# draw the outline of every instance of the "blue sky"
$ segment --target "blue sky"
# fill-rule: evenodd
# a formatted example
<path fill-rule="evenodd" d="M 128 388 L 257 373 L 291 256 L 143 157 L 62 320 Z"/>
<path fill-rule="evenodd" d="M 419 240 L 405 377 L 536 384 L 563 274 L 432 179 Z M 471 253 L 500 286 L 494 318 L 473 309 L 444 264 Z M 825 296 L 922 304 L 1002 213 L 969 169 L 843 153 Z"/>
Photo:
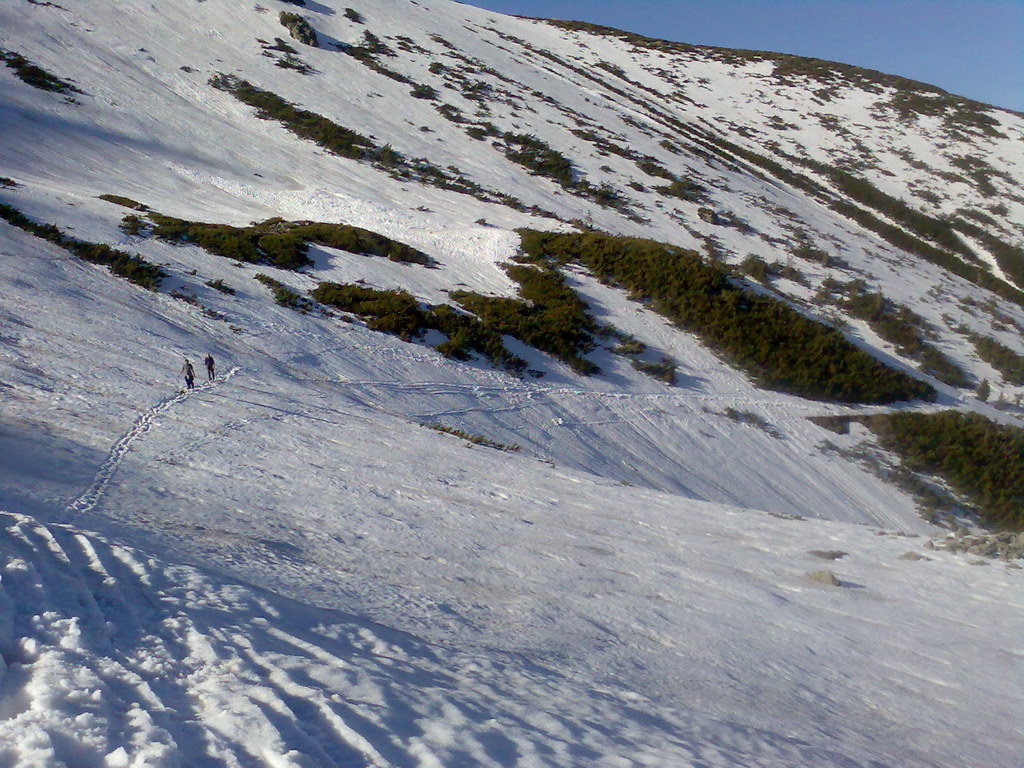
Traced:
<path fill-rule="evenodd" d="M 654 36 L 692 43 L 777 51 L 845 62 L 931 83 L 951 92 L 996 105 L 1024 111 L 1024 0 L 468 0 L 469 4 L 505 13 L 589 21 Z"/>

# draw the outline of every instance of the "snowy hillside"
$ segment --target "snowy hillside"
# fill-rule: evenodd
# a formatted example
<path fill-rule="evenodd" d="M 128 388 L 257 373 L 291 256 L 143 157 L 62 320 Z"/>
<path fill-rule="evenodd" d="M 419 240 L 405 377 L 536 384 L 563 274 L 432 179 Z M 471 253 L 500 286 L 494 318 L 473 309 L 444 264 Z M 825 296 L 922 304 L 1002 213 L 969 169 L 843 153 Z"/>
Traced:
<path fill-rule="evenodd" d="M 984 504 L 947 476 L 907 470 L 869 417 L 953 410 L 1019 426 L 1024 385 L 1024 117 L 882 74 L 792 57 L 671 44 L 584 25 L 511 18 L 443 0 L 324 0 L 300 2 L 4 0 L 0 27 L 0 766 L 927 766 L 1013 768 L 1022 761 L 1022 570 L 959 532 L 965 554 L 932 549 L 931 539 L 985 518 Z M 826 397 L 781 363 L 789 349 L 746 360 L 709 318 L 681 322 L 689 300 L 672 303 L 591 261 L 528 253 L 524 229 L 650 237 L 662 262 L 682 266 L 698 252 L 743 313 L 755 304 L 847 356 L 831 368 L 861 388 Z M 218 379 L 180 392 L 184 357 L 199 369 L 207 352 L 217 360 Z M 879 396 L 852 371 L 873 371 L 907 397 Z"/>

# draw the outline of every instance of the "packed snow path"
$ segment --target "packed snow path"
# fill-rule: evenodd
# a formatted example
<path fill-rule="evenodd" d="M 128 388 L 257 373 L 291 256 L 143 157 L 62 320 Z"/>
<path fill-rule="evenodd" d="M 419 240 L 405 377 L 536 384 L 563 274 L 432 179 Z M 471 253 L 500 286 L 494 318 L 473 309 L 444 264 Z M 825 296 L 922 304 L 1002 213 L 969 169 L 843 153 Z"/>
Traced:
<path fill-rule="evenodd" d="M 134 443 L 148 432 L 156 422 L 157 417 L 161 414 L 191 397 L 213 389 L 234 376 L 239 369 L 234 366 L 223 376 L 203 383 L 191 389 L 186 389 L 173 396 L 167 398 L 140 414 L 132 426 L 114 445 L 89 488 L 67 506 L 65 513 L 70 514 L 81 514 L 93 511 L 102 498 L 115 473 Z"/>

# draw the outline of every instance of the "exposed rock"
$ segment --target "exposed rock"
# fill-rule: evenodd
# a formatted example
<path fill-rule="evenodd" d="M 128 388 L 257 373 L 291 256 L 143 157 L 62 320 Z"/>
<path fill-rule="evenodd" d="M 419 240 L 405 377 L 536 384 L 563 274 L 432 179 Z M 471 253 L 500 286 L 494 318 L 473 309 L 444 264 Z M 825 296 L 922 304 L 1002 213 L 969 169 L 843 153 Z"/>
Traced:
<path fill-rule="evenodd" d="M 987 533 L 971 533 L 963 528 L 958 528 L 955 532 L 943 539 L 924 542 L 926 548 L 958 553 L 963 553 L 990 558 L 999 558 L 1005 561 L 1013 560 L 1024 557 L 1024 533 L 1017 533 L 1006 531 Z"/>
<path fill-rule="evenodd" d="M 836 587 L 840 587 L 841 583 L 835 575 L 834 573 L 828 570 L 820 570 L 816 571 L 805 573 L 805 577 L 812 580 L 827 586 Z"/>
<path fill-rule="evenodd" d="M 807 554 L 820 558 L 830 560 L 837 560 L 847 555 L 849 553 L 837 550 L 810 550 Z"/>
<path fill-rule="evenodd" d="M 910 550 L 904 553 L 899 556 L 900 559 L 917 561 L 930 559 L 915 551 Z"/>

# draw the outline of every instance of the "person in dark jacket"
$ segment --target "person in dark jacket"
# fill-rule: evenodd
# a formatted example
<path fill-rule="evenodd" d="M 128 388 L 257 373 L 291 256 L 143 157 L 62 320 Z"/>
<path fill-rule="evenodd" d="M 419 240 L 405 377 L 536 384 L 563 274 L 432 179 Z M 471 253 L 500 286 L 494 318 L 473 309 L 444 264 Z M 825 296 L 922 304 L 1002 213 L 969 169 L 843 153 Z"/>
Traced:
<path fill-rule="evenodd" d="M 186 357 L 181 373 L 185 376 L 186 389 L 193 389 L 194 385 L 194 369 L 189 360 Z"/>
<path fill-rule="evenodd" d="M 215 378 L 215 363 L 214 359 L 210 353 L 208 353 L 204 360 L 208 376 L 208 381 L 213 381 Z"/>

